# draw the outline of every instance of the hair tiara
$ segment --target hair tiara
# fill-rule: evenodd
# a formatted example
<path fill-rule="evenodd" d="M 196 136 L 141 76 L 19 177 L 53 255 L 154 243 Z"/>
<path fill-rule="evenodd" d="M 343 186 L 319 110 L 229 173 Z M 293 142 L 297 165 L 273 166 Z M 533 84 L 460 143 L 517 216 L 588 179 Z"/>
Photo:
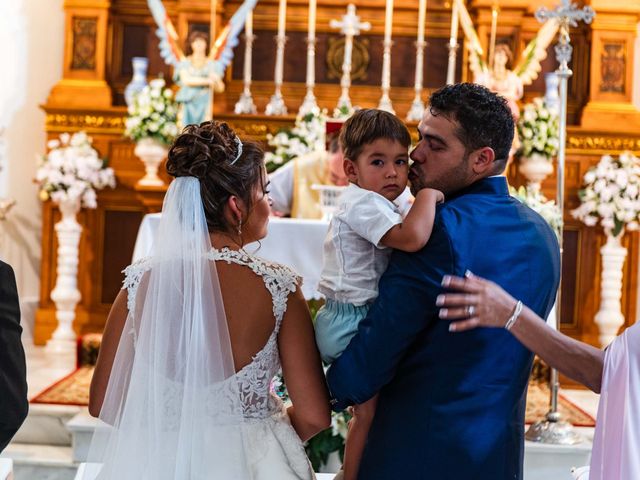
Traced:
<path fill-rule="evenodd" d="M 237 148 L 237 152 L 236 156 L 233 161 L 230 162 L 231 165 L 234 165 L 238 160 L 241 156 L 243 152 L 243 146 L 242 142 L 238 136 L 236 134 L 235 139 L 235 140 Z"/>

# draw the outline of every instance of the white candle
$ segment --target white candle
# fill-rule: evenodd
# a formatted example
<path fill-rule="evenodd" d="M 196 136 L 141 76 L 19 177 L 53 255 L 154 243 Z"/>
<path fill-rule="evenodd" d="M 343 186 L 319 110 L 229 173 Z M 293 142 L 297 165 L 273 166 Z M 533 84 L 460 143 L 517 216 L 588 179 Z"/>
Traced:
<path fill-rule="evenodd" d="M 285 36 L 286 16 L 286 0 L 280 0 L 279 4 L 278 23 L 278 35 L 283 37 Z"/>
<path fill-rule="evenodd" d="M 393 19 L 393 0 L 386 0 L 385 31 L 385 42 L 389 42 L 391 39 Z"/>
<path fill-rule="evenodd" d="M 418 41 L 420 45 L 423 41 L 424 43 L 425 33 L 426 9 L 427 5 L 427 0 L 420 0 L 419 5 L 418 31 Z"/>
<path fill-rule="evenodd" d="M 249 11 L 246 18 L 245 27 L 245 37 L 249 37 L 253 35 L 253 12 Z"/>
<path fill-rule="evenodd" d="M 245 47 L 244 75 L 244 81 L 245 85 L 249 85 L 251 81 L 252 71 L 252 67 L 251 62 L 252 58 L 251 51 L 251 47 L 253 32 L 253 19 L 252 21 L 253 14 L 251 10 L 247 15 L 245 26 L 245 36 L 246 40 Z"/>
<path fill-rule="evenodd" d="M 457 0 L 453 0 L 452 11 L 451 31 L 450 36 L 450 45 L 453 46 L 457 45 L 458 29 L 458 22 L 459 24 L 458 15 L 458 9 Z"/>
<path fill-rule="evenodd" d="M 317 0 L 310 0 L 309 5 L 309 10 L 308 33 L 308 39 L 312 41 L 315 40 L 316 20 Z"/>

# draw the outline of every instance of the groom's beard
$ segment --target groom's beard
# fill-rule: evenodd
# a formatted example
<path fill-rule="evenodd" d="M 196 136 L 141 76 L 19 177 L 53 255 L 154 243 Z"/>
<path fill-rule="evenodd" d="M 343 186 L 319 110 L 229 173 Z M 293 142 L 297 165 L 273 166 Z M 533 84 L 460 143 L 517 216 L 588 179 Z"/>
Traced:
<path fill-rule="evenodd" d="M 414 163 L 410 169 L 409 178 L 411 184 L 410 191 L 415 196 L 418 192 L 424 188 L 430 188 L 438 190 L 444 194 L 445 198 L 467 187 L 475 181 L 474 177 L 468 166 L 469 153 L 467 151 L 463 158 L 457 163 L 447 170 L 441 173 L 437 176 L 429 176 L 425 173 L 421 164 Z"/>

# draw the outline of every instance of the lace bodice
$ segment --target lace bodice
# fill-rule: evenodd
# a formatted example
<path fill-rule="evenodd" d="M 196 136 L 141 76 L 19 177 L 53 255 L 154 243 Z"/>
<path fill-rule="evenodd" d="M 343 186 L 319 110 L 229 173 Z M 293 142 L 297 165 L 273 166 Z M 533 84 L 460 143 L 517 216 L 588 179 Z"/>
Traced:
<path fill-rule="evenodd" d="M 297 289 L 301 279 L 288 267 L 270 262 L 243 252 L 224 248 L 220 250 L 212 249 L 207 255 L 211 261 L 223 261 L 244 266 L 251 269 L 254 273 L 262 278 L 267 289 L 272 297 L 272 304 L 275 326 L 264 347 L 254 355 L 252 362 L 241 369 L 226 383 L 233 384 L 229 391 L 234 393 L 238 388 L 244 410 L 243 415 L 245 419 L 263 419 L 282 411 L 282 402 L 272 391 L 271 386 L 272 380 L 281 367 L 278 345 L 278 334 L 286 311 L 288 295 Z M 128 293 L 128 311 L 133 313 L 136 303 L 136 293 L 145 272 L 151 269 L 151 262 L 149 258 L 139 260 L 125 269 L 124 287 Z M 133 336 L 134 346 L 136 341 L 136 328 L 133 324 L 129 332 Z M 221 405 L 214 405 L 213 409 L 220 409 Z"/>

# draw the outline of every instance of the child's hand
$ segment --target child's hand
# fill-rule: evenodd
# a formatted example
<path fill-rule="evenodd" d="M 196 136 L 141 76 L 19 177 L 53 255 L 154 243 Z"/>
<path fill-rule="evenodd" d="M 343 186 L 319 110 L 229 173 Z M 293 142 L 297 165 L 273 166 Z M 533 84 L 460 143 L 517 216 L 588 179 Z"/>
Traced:
<path fill-rule="evenodd" d="M 417 197 L 416 195 L 416 200 L 421 197 L 425 197 L 429 201 L 433 201 L 436 203 L 440 203 L 444 202 L 444 194 L 440 191 L 435 189 L 429 188 L 424 188 L 418 192 Z"/>

